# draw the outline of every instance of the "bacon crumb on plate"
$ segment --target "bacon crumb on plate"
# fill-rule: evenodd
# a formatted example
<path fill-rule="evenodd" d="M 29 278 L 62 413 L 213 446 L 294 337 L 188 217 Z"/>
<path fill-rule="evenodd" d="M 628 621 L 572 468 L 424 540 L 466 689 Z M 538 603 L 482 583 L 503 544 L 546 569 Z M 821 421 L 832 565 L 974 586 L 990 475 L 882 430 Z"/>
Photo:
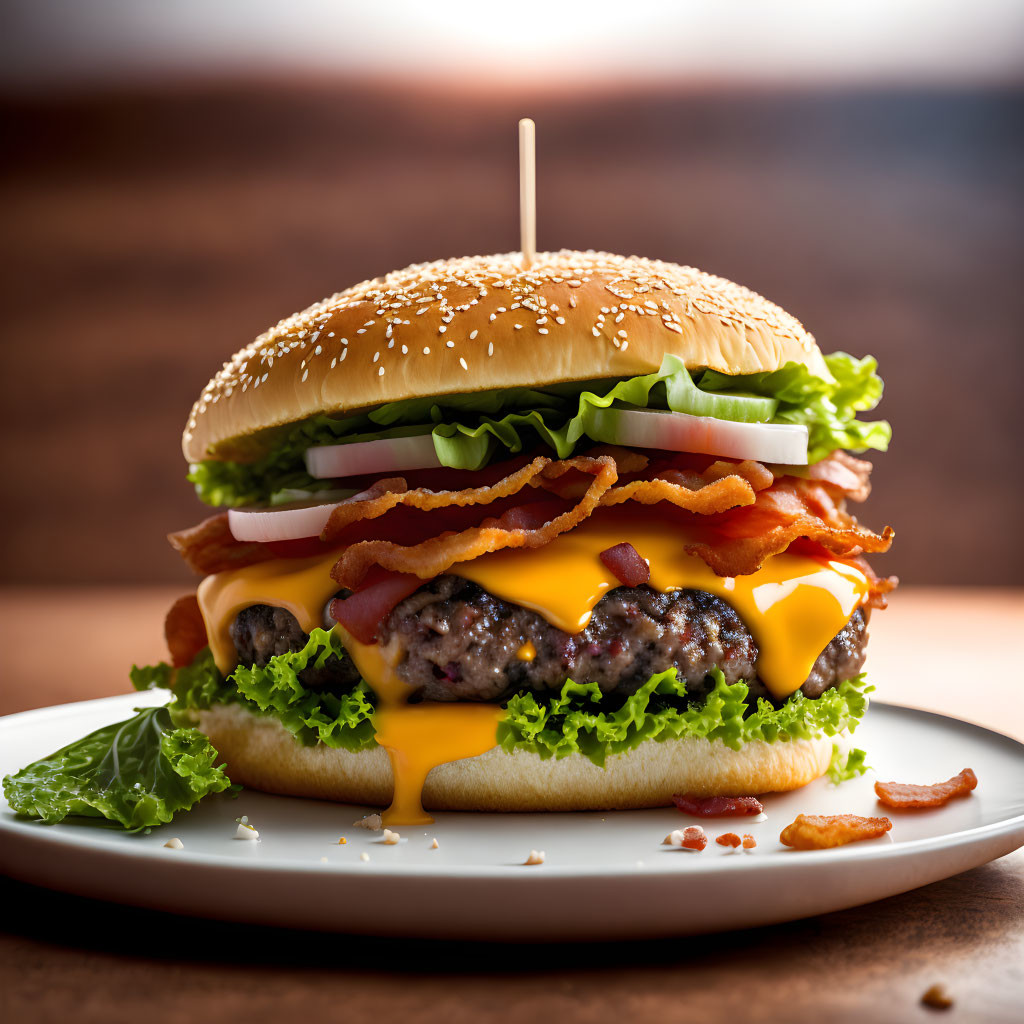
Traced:
<path fill-rule="evenodd" d="M 893 823 L 887 818 L 866 817 L 850 814 L 828 815 L 805 815 L 801 814 L 780 833 L 780 843 L 798 850 L 809 850 L 830 848 L 861 840 L 879 838 L 891 829 Z"/>
<path fill-rule="evenodd" d="M 742 837 L 742 845 L 744 849 L 754 849 L 757 845 L 756 839 L 750 834 L 744 834 Z"/>
<path fill-rule="evenodd" d="M 739 847 L 742 842 L 740 836 L 733 832 L 729 832 L 718 836 L 715 842 L 720 845 L 735 848 Z"/>
<path fill-rule="evenodd" d="M 930 785 L 919 785 L 890 782 L 876 782 L 874 788 L 879 801 L 886 806 L 895 809 L 912 809 L 941 807 L 953 798 L 966 795 L 977 787 L 977 778 L 973 770 L 968 768 L 947 781 Z"/>
<path fill-rule="evenodd" d="M 763 813 L 763 806 L 757 798 L 752 796 L 730 797 L 719 796 L 701 797 L 679 794 L 672 797 L 674 803 L 681 812 L 694 816 L 710 817 L 750 816 Z"/>
<path fill-rule="evenodd" d="M 934 1009 L 946 1010 L 953 1006 L 954 1002 L 944 985 L 936 984 L 929 987 L 921 997 L 921 1003 Z"/>
<path fill-rule="evenodd" d="M 707 845 L 707 837 L 702 827 L 698 826 L 690 826 L 682 830 L 674 830 L 663 840 L 663 845 L 698 851 L 702 851 Z"/>

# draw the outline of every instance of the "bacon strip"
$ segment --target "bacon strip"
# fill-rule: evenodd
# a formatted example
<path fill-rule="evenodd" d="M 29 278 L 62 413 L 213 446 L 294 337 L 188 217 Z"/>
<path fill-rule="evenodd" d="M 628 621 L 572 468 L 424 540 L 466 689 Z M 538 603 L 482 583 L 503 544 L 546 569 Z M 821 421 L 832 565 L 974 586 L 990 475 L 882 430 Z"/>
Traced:
<path fill-rule="evenodd" d="M 597 459 L 578 457 L 558 462 L 540 458 L 492 487 L 460 492 L 409 491 L 397 497 L 404 503 L 420 508 L 429 508 L 452 503 L 483 503 L 515 492 L 526 486 L 537 486 L 536 478 L 555 478 L 573 469 L 592 475 L 593 481 L 579 503 L 537 527 L 529 528 L 499 519 L 446 536 L 436 537 L 407 547 L 387 540 L 364 541 L 347 547 L 332 570 L 332 576 L 344 587 L 356 590 L 371 566 L 378 565 L 393 572 L 412 573 L 425 580 L 434 578 L 456 563 L 506 548 L 538 548 L 586 519 L 597 505 L 601 497 L 617 479 L 614 460 L 605 456 Z M 343 511 L 344 505 L 333 513 L 324 534 L 329 535 L 336 526 L 334 517 Z M 383 504 L 390 498 L 386 495 L 377 500 Z"/>
<path fill-rule="evenodd" d="M 177 599 L 168 611 L 165 620 L 165 637 L 173 667 L 178 668 L 190 664 L 208 642 L 206 627 L 202 617 L 196 595 L 191 594 Z"/>
<path fill-rule="evenodd" d="M 878 838 L 893 828 L 889 818 L 865 817 L 851 814 L 821 815 L 809 815 L 799 814 L 791 824 L 785 827 L 780 835 L 780 841 L 783 845 L 799 850 L 807 850 L 831 848 L 862 840 Z"/>
<path fill-rule="evenodd" d="M 816 543 L 834 555 L 846 558 L 857 556 L 864 552 L 874 553 L 888 551 L 895 532 L 887 526 L 880 536 L 862 525 L 841 509 L 827 487 L 815 482 L 794 478 L 782 478 L 767 490 L 759 492 L 753 507 L 737 509 L 690 524 L 698 539 L 685 545 L 686 551 L 702 558 L 716 574 L 723 576 L 747 575 L 757 571 L 769 556 L 783 552 L 796 540 L 805 538 Z"/>
<path fill-rule="evenodd" d="M 922 785 L 876 781 L 874 788 L 879 802 L 894 809 L 931 808 L 943 806 L 953 798 L 966 795 L 976 788 L 978 780 L 973 770 L 968 768 L 947 781 L 930 785 Z"/>
<path fill-rule="evenodd" d="M 415 575 L 394 573 L 376 567 L 367 574 L 367 579 L 363 586 L 348 597 L 332 599 L 329 610 L 330 615 L 361 643 L 370 644 L 376 641 L 379 625 L 395 606 L 422 586 L 424 581 Z"/>
<path fill-rule="evenodd" d="M 227 513 L 221 513 L 204 520 L 196 526 L 168 535 L 170 544 L 182 557 L 190 569 L 201 575 L 207 575 L 228 570 L 241 568 L 277 557 L 268 545 L 252 542 L 238 542 L 230 533 Z"/>
<path fill-rule="evenodd" d="M 763 806 L 757 798 L 752 796 L 727 797 L 723 796 L 700 797 L 683 794 L 676 794 L 671 798 L 679 811 L 692 816 L 711 817 L 748 816 L 762 814 Z"/>
<path fill-rule="evenodd" d="M 839 452 L 808 470 L 808 477 L 774 477 L 771 469 L 755 461 L 734 462 L 680 453 L 666 453 L 654 462 L 632 451 L 606 446 L 587 455 L 557 462 L 543 457 L 506 462 L 506 475 L 499 478 L 500 464 L 465 476 L 484 485 L 454 490 L 410 489 L 404 477 L 381 479 L 335 509 L 320 540 L 325 552 L 333 545 L 344 549 L 333 574 L 342 585 L 357 590 L 371 566 L 428 579 L 463 561 L 506 547 L 539 547 L 583 521 L 597 507 L 632 501 L 648 505 L 664 501 L 677 516 L 686 551 L 702 558 L 719 576 L 751 574 L 769 557 L 793 546 L 817 555 L 856 560 L 872 582 L 870 606 L 881 607 L 897 579 L 879 579 L 858 556 L 888 550 L 894 533 L 887 527 L 880 536 L 862 526 L 842 508 L 845 499 L 866 496 L 870 464 Z M 192 569 L 204 576 L 296 553 L 276 545 L 236 542 L 231 535 L 224 513 L 168 538 Z M 550 492 L 553 497 L 523 502 L 518 497 L 525 488 Z"/>

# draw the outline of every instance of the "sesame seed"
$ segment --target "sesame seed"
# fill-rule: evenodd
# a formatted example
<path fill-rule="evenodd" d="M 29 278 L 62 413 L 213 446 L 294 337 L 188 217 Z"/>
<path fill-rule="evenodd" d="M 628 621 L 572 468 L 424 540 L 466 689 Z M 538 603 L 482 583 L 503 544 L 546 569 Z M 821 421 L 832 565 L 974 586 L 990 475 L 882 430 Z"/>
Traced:
<path fill-rule="evenodd" d="M 597 327 L 593 327 L 595 328 L 592 328 L 592 334 L 596 337 L 600 337 L 600 333 L 601 333 Z"/>
<path fill-rule="evenodd" d="M 522 329 L 522 325 L 518 323 L 514 324 L 514 326 L 515 330 L 520 330 Z"/>
<path fill-rule="evenodd" d="M 549 334 L 549 330 L 546 328 L 539 328 L 538 331 L 539 334 L 545 335 Z"/>
<path fill-rule="evenodd" d="M 385 371 L 384 367 L 379 367 L 378 370 L 378 376 L 383 376 L 385 372 Z"/>
<path fill-rule="evenodd" d="M 447 328 L 446 326 L 442 324 L 438 329 L 439 334 L 443 334 L 446 332 Z"/>
<path fill-rule="evenodd" d="M 468 370 L 468 366 L 464 357 L 460 357 L 459 362 L 461 366 L 464 370 Z"/>
<path fill-rule="evenodd" d="M 380 354 L 379 350 L 374 353 L 373 359 L 373 363 L 377 363 L 379 360 Z"/>
<path fill-rule="evenodd" d="M 302 382 L 304 382 L 308 379 L 309 372 L 308 368 L 303 371 L 303 373 L 301 379 Z"/>
<path fill-rule="evenodd" d="M 318 344 L 317 344 L 314 350 L 314 355 L 315 355 L 319 356 L 322 352 L 322 346 Z"/>
<path fill-rule="evenodd" d="M 408 352 L 408 348 L 404 343 L 401 347 L 401 351 L 403 355 L 407 354 Z"/>
<path fill-rule="evenodd" d="M 478 331 L 477 330 L 473 330 L 469 335 L 469 339 L 472 340 L 476 338 L 478 333 Z"/>
<path fill-rule="evenodd" d="M 617 333 L 619 338 L 626 338 L 628 333 L 624 330 L 619 330 Z"/>
<path fill-rule="evenodd" d="M 446 342 L 446 347 L 449 348 L 454 348 L 454 342 L 450 340 Z"/>
<path fill-rule="evenodd" d="M 489 342 L 487 351 L 489 356 L 493 356 L 494 349 L 493 342 Z"/>
<path fill-rule="evenodd" d="M 423 354 L 428 355 L 430 354 L 430 348 L 426 346 L 423 349 Z"/>

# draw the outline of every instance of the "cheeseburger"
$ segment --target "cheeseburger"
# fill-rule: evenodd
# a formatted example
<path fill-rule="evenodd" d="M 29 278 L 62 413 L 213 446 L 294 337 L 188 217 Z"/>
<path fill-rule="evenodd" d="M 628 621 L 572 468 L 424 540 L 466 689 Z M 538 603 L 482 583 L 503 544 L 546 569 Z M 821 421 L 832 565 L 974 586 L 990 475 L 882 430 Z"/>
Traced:
<path fill-rule="evenodd" d="M 893 534 L 863 527 L 847 507 L 868 497 L 871 464 L 847 453 L 888 447 L 889 424 L 857 419 L 882 396 L 874 359 L 823 353 L 799 321 L 752 291 L 689 267 L 602 252 L 541 253 L 526 267 L 519 253 L 424 263 L 358 284 L 283 321 L 232 357 L 203 389 L 186 424 L 182 447 L 198 497 L 222 511 L 169 539 L 202 582 L 172 607 L 165 624 L 172 664 L 134 670 L 135 685 L 171 688 L 170 718 L 178 731 L 208 741 L 231 781 L 265 791 L 385 807 L 387 824 L 429 822 L 425 809 L 520 811 L 637 808 L 670 804 L 673 794 L 739 796 L 799 788 L 827 771 L 836 737 L 853 729 L 867 707 L 864 666 L 869 618 L 896 581 L 877 577 L 863 556 L 888 550 Z"/>

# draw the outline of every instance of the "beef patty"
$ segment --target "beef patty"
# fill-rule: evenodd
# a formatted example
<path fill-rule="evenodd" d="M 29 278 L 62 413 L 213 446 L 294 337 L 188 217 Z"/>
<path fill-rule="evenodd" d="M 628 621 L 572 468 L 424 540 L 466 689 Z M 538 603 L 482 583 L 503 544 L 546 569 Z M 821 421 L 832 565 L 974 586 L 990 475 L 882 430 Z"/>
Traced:
<path fill-rule="evenodd" d="M 460 700 L 498 702 L 521 690 L 545 695 L 559 691 L 566 678 L 597 683 L 605 695 L 630 695 L 657 672 L 675 667 L 691 701 L 704 699 L 712 687 L 709 669 L 719 667 L 729 684 L 741 679 L 748 683 L 752 697 L 771 698 L 757 674 L 758 645 L 736 611 L 724 601 L 702 590 L 679 590 L 663 594 L 645 586 L 614 588 L 596 605 L 586 630 L 572 635 L 555 628 L 537 613 L 497 598 L 469 580 L 447 574 L 431 581 L 397 606 L 381 626 L 380 642 L 398 653 L 397 673 L 422 700 L 444 702 Z M 285 609 L 260 604 L 241 611 L 230 629 L 241 663 L 263 665 L 274 655 L 301 649 L 309 638 Z M 812 699 L 862 670 L 867 637 L 865 616 L 859 608 L 817 659 L 801 691 Z M 360 678 L 351 660 L 331 658 L 320 669 L 311 666 L 300 673 L 300 681 L 309 688 L 350 689 Z"/>

